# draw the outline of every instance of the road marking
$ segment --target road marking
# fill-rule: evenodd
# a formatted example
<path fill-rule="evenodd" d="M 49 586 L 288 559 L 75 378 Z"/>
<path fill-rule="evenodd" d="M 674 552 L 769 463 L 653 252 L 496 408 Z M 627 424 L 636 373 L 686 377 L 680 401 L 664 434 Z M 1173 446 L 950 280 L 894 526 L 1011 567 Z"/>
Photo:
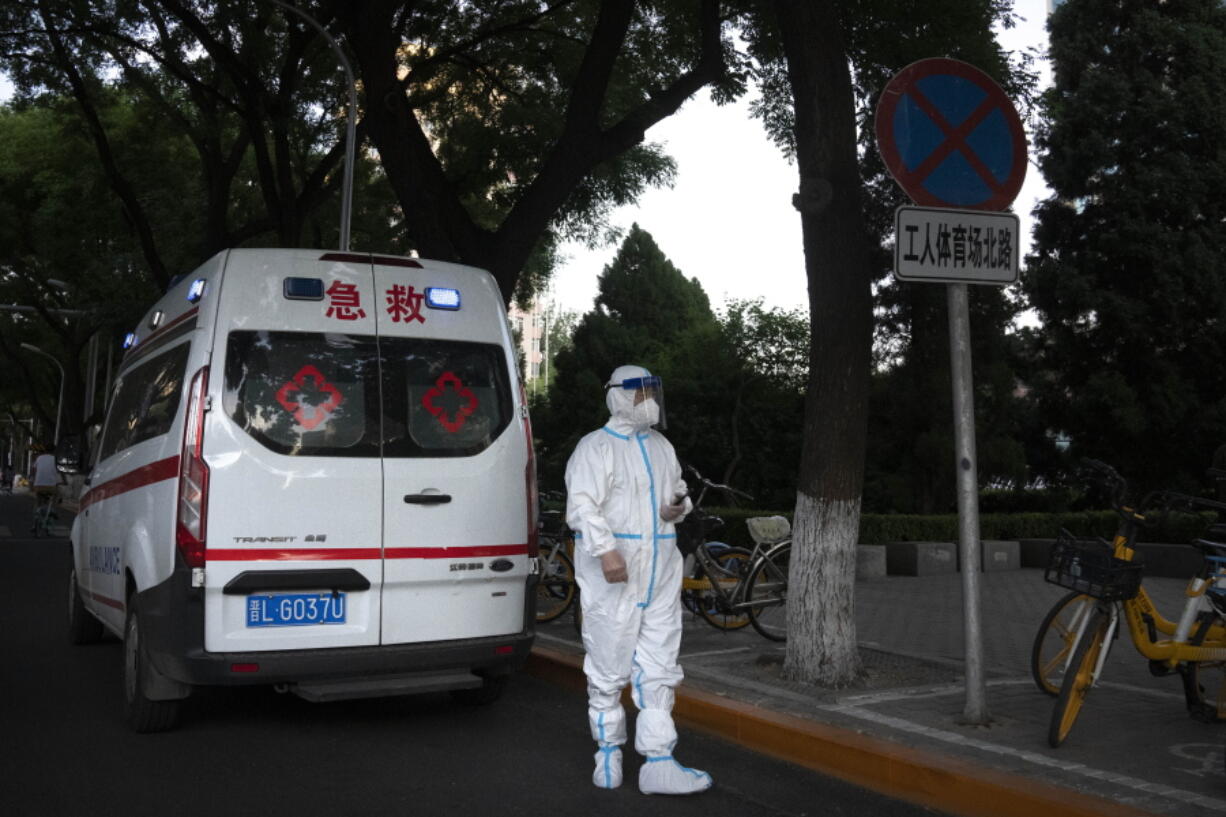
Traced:
<path fill-rule="evenodd" d="M 817 706 L 818 709 L 848 716 L 940 741 L 993 754 L 1012 757 L 1037 765 L 1066 772 L 1083 777 L 1105 781 L 1122 787 L 1177 800 L 1218 812 L 1226 813 L 1226 801 L 1165 785 L 1054 758 L 1035 752 L 1008 747 L 871 711 L 852 704 L 839 703 Z"/>
<path fill-rule="evenodd" d="M 689 653 L 682 653 L 678 658 L 687 659 L 719 655 L 726 655 L 751 651 L 754 648 L 747 646 L 732 648 Z"/>
<path fill-rule="evenodd" d="M 861 706 L 898 701 L 965 693 L 965 686 L 961 681 L 927 686 L 911 687 L 840 697 L 837 702 L 842 705 Z M 1100 682 L 1097 686 L 1138 694 L 1184 703 L 1185 699 L 1184 695 L 1150 688 L 1115 682 Z M 986 685 L 994 688 L 1034 685 L 1030 678 L 990 679 Z"/>

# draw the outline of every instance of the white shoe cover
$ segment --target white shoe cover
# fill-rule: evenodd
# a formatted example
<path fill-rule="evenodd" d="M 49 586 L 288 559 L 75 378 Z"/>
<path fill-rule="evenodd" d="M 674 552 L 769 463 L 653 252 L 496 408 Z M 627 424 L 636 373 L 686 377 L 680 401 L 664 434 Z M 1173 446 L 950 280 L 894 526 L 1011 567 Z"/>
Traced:
<path fill-rule="evenodd" d="M 711 787 L 713 783 L 712 777 L 706 772 L 688 768 L 681 765 L 670 755 L 646 757 L 639 774 L 639 788 L 643 794 L 673 794 L 677 795 L 698 793 Z"/>
<path fill-rule="evenodd" d="M 612 745 L 600 747 L 595 755 L 595 769 L 592 777 L 593 783 L 599 788 L 610 789 L 619 788 L 623 781 L 622 754 L 620 747 Z"/>

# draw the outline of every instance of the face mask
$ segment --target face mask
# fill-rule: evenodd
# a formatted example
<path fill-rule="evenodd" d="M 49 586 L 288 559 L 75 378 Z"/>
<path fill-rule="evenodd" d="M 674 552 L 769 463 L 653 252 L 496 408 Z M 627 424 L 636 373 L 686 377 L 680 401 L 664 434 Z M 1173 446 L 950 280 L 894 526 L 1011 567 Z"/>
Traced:
<path fill-rule="evenodd" d="M 647 398 L 642 402 L 634 406 L 633 419 L 634 424 L 640 428 L 648 428 L 659 422 L 659 406 L 655 400 L 651 398 Z"/>

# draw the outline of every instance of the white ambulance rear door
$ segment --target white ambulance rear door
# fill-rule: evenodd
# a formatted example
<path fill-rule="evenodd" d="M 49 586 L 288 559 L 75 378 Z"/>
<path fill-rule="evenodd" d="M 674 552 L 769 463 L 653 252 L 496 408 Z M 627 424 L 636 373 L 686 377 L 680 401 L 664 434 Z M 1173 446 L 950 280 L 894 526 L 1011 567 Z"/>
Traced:
<path fill-rule="evenodd" d="M 497 285 L 487 272 L 470 267 L 416 259 L 391 259 L 374 257 L 374 269 L 384 401 L 384 570 L 382 640 L 384 644 L 422 642 L 504 635 L 522 632 L 528 560 L 527 466 L 529 449 L 509 327 Z"/>
<path fill-rule="evenodd" d="M 220 290 L 206 295 L 219 298 L 209 390 L 212 400 L 205 427 L 205 458 L 209 468 L 205 644 L 210 653 L 365 646 L 379 644 L 382 582 L 382 504 L 381 427 L 376 326 L 377 297 L 368 256 L 300 250 L 236 250 L 231 252 Z"/>

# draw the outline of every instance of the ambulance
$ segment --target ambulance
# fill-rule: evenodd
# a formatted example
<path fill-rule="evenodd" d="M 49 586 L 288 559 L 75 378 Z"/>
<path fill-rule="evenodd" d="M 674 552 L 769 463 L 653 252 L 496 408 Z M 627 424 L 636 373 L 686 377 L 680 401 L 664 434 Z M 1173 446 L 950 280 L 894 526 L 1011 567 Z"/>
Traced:
<path fill-rule="evenodd" d="M 503 300 L 491 275 L 475 268 L 414 258 L 311 250 L 237 249 L 222 252 L 174 285 L 129 334 L 104 423 L 90 456 L 73 532 L 68 624 L 73 643 L 95 642 L 108 630 L 123 641 L 124 717 L 137 732 L 161 731 L 175 726 L 181 703 L 196 686 L 266 684 L 316 702 L 447 690 L 463 702 L 484 703 L 497 699 L 510 673 L 524 663 L 534 636 L 531 586 L 536 580 L 536 481 L 530 422 Z"/>

